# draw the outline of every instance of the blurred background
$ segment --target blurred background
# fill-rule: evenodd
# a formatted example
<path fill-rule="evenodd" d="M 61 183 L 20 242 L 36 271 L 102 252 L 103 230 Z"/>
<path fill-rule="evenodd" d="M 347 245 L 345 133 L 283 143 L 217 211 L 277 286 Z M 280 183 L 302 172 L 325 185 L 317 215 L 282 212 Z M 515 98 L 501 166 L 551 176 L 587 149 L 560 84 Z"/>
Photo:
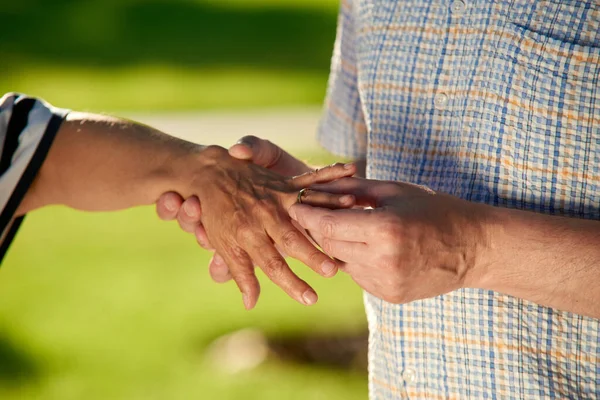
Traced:
<path fill-rule="evenodd" d="M 244 312 L 240 296 L 233 284 L 218 285 L 209 280 L 207 266 L 210 256 L 174 224 L 159 221 L 151 207 L 109 214 L 86 214 L 54 206 L 29 215 L 0 270 L 0 399 L 366 399 L 367 391 L 364 354 L 366 326 L 361 292 L 345 275 L 323 280 L 296 262 L 291 266 L 319 292 L 320 302 L 309 309 L 292 301 L 260 274 L 263 292 L 256 310 Z M 338 0 L 0 0 L 0 92 L 17 91 L 39 96 L 58 106 L 135 118 L 192 141 L 228 145 L 247 133 L 268 137 L 292 153 L 315 164 L 336 161 L 316 145 L 314 135 L 325 91 L 336 26 Z"/>

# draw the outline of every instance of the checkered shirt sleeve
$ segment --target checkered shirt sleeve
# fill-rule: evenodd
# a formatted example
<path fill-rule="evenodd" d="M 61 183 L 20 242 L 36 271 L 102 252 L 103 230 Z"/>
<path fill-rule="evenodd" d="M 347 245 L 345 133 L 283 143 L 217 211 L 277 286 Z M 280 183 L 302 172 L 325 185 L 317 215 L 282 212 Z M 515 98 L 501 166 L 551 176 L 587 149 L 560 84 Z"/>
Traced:
<path fill-rule="evenodd" d="M 339 15 L 337 36 L 333 55 L 324 115 L 320 124 L 318 135 L 319 142 L 328 150 L 335 154 L 356 159 L 365 159 L 367 149 L 367 130 L 363 116 L 362 106 L 358 89 L 355 24 L 354 24 L 352 0 L 347 0 L 342 2 Z"/>

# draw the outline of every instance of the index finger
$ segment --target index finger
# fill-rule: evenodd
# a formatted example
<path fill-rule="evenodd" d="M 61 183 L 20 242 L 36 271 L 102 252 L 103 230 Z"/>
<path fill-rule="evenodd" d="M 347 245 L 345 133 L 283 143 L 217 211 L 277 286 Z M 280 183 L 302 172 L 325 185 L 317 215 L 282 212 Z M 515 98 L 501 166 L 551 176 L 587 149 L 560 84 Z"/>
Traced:
<path fill-rule="evenodd" d="M 337 163 L 291 178 L 292 187 L 299 189 L 306 188 L 314 184 L 330 182 L 341 178 L 353 176 L 357 171 L 356 165 L 352 163 L 345 164 Z"/>
<path fill-rule="evenodd" d="M 373 225 L 372 210 L 366 209 L 349 209 L 331 210 L 299 204 L 295 204 L 290 207 L 289 212 L 290 217 L 305 229 L 325 238 L 344 241 L 359 242 L 367 242 L 372 235 Z"/>

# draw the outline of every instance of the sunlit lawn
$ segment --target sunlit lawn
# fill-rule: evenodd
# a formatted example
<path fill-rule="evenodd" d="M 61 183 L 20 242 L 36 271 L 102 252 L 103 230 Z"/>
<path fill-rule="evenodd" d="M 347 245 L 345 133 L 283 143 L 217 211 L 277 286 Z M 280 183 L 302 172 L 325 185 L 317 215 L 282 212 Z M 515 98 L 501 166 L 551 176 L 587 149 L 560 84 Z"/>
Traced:
<path fill-rule="evenodd" d="M 244 108 L 265 106 L 319 104 L 323 98 L 335 33 L 338 0 L 91 0 L 87 1 L 67 0 L 42 1 L 23 0 L 0 2 L 0 18 L 3 28 L 0 32 L 0 92 L 19 91 L 41 96 L 59 106 L 93 111 L 154 110 L 194 110 L 210 108 Z"/>
<path fill-rule="evenodd" d="M 207 267 L 209 254 L 197 247 L 192 237 L 180 231 L 176 225 L 159 221 L 150 207 L 115 213 L 87 214 L 56 206 L 30 214 L 0 270 L 0 399 L 36 399 L 128 399 L 366 399 L 366 377 L 332 370 L 270 362 L 250 371 L 231 376 L 216 372 L 205 356 L 206 347 L 219 335 L 245 327 L 258 327 L 271 334 L 282 335 L 301 332 L 350 332 L 365 329 L 361 292 L 343 274 L 327 281 L 294 262 L 293 267 L 318 290 L 321 299 L 315 307 L 304 307 L 289 299 L 271 283 L 262 278 L 263 292 L 256 310 L 244 312 L 239 293 L 233 284 L 217 285 L 208 278 Z"/>
<path fill-rule="evenodd" d="M 0 269 L 0 398 L 13 400 L 204 399 L 366 399 L 366 378 L 361 375 L 271 361 L 253 370 L 230 376 L 218 373 L 206 358 L 205 350 L 216 337 L 240 328 L 257 327 L 270 334 L 281 335 L 320 331 L 351 332 L 365 329 L 361 292 L 343 275 L 326 281 L 296 263 L 292 266 L 319 291 L 321 301 L 311 309 L 295 303 L 264 278 L 262 295 L 256 310 L 245 312 L 235 285 L 216 285 L 207 276 L 208 255 L 174 224 L 160 222 L 150 207 L 111 214 L 84 214 L 56 206 L 30 214 Z M 334 37 L 338 2 L 334 0 L 58 0 L 38 2 L 23 0 L 0 2 L 0 60 L 0 92 L 20 91 L 43 97 L 58 106 L 95 111 L 178 110 L 317 104 L 323 99 Z"/>

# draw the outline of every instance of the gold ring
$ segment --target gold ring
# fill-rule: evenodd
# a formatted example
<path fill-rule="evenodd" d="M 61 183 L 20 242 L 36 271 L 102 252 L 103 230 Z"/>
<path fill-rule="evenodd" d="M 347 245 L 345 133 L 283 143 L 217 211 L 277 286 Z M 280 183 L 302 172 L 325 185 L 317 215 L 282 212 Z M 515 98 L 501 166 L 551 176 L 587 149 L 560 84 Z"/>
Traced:
<path fill-rule="evenodd" d="M 308 189 L 306 188 L 302 188 L 298 193 L 297 198 L 297 202 L 298 204 L 302 204 L 302 198 L 306 193 Z"/>

